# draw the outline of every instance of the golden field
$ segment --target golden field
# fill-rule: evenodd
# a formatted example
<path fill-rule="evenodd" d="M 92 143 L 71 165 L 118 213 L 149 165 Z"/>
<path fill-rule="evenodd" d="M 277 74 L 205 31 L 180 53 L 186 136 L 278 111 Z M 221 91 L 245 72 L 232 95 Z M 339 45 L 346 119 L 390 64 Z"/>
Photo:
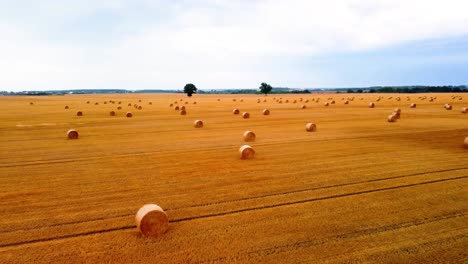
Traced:
<path fill-rule="evenodd" d="M 468 94 L 334 94 L 282 95 L 195 95 L 191 98 L 178 94 L 111 94 L 26 97 L 0 97 L 0 263 L 125 263 L 136 262 L 159 263 L 413 263 L 467 263 L 468 257 L 468 151 L 462 144 L 468 135 L 468 114 L 461 113 L 461 107 L 468 107 Z M 145 238 L 136 230 L 135 215 L 139 207 L 149 203 L 158 204 L 169 214 L 169 231 L 159 238 Z M 249 143 L 257 152 L 253 159 L 241 160 L 238 149 L 244 144 L 242 135 L 247 129 L 256 133 L 257 141 Z M 401 108 L 401 119 L 394 123 L 386 122 L 395 107 Z M 184 117 L 168 105 L 175 102 L 188 108 Z M 72 127 L 79 132 L 79 140 L 68 140 L 66 134 Z M 231 113 L 234 108 L 252 115 L 248 120 Z M 317 132 L 306 132 L 305 126 L 309 121 L 317 124 Z M 194 128 L 193 123 L 197 119 L 203 120 L 204 128 Z M 453 105 L 453 111 L 444 110 L 445 102 Z M 324 103 L 332 98 L 336 103 L 325 107 Z M 261 114 L 264 107 L 272 112 L 267 116 Z M 345 106 L 343 98 L 355 98 Z M 132 119 L 124 116 L 129 110 L 133 113 Z M 368 102 L 375 102 L 375 108 L 368 108 Z M 410 103 L 417 103 L 417 108 L 409 108 Z M 76 116 L 77 111 L 83 111 L 83 117 Z M 108 115 L 113 109 L 117 116 Z M 143 106 L 140 111 L 133 105 Z"/>

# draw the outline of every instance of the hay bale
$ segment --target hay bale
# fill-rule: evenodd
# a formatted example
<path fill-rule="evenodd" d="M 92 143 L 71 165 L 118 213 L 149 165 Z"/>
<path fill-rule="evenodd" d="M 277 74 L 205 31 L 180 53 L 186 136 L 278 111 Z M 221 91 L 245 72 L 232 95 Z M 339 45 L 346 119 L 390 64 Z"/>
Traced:
<path fill-rule="evenodd" d="M 149 102 L 149 105 L 152 105 L 152 102 Z"/>
<path fill-rule="evenodd" d="M 400 112 L 395 112 L 395 111 L 391 114 L 394 115 L 395 115 L 397 119 L 400 119 L 400 114 L 401 116 Z"/>
<path fill-rule="evenodd" d="M 30 102 L 30 105 L 34 105 L 34 103 L 32 102 Z"/>
<path fill-rule="evenodd" d="M 107 104 L 107 101 L 104 101 L 104 104 Z"/>
<path fill-rule="evenodd" d="M 467 113 L 468 112 L 468 108 L 466 107 L 462 107 L 461 109 L 461 113 Z"/>
<path fill-rule="evenodd" d="M 464 141 L 464 147 L 467 148 L 468 148 L 468 137 L 466 137 Z"/>
<path fill-rule="evenodd" d="M 345 105 L 349 104 L 349 101 L 347 99 L 344 103 Z"/>
<path fill-rule="evenodd" d="M 83 112 L 81 111 L 79 111 L 75 114 L 78 116 L 83 116 Z"/>
<path fill-rule="evenodd" d="M 120 110 L 123 108 L 120 106 L 118 106 L 117 109 Z"/>
<path fill-rule="evenodd" d="M 390 115 L 387 117 L 388 122 L 396 122 L 398 118 L 397 117 L 394 113 Z"/>
<path fill-rule="evenodd" d="M 96 101 L 94 105 L 99 105 L 98 101 L 97 103 Z"/>
<path fill-rule="evenodd" d="M 371 102 L 368 104 L 369 108 L 374 108 L 375 106 L 376 105 L 372 102 Z"/>
<path fill-rule="evenodd" d="M 85 102 L 88 104 L 90 104 L 90 101 Z"/>
<path fill-rule="evenodd" d="M 149 237 L 155 237 L 159 236 L 163 234 L 168 230 L 169 224 L 169 219 L 167 215 L 162 208 L 157 205 L 153 204 L 147 204 L 139 209 L 135 217 L 137 228 L 144 236 Z"/>
<path fill-rule="evenodd" d="M 251 146 L 247 145 L 242 145 L 239 150 L 241 159 L 252 159 L 254 157 L 255 153 L 255 151 Z"/>
<path fill-rule="evenodd" d="M 446 105 L 444 106 L 446 110 L 452 110 L 452 105 L 448 104 L 444 104 Z"/>
<path fill-rule="evenodd" d="M 131 106 L 133 105 L 130 103 L 128 103 L 129 108 Z"/>
<path fill-rule="evenodd" d="M 196 100 L 195 102 L 194 100 L 193 104 L 197 104 Z"/>
<path fill-rule="evenodd" d="M 335 104 L 335 100 L 333 100 L 332 99 L 331 104 Z"/>
<path fill-rule="evenodd" d="M 174 110 L 175 108 L 175 110 L 179 110 L 179 106 L 175 106 Z"/>
<path fill-rule="evenodd" d="M 306 109 L 306 105 L 301 105 L 301 109 Z"/>
<path fill-rule="evenodd" d="M 245 142 L 251 142 L 255 141 L 256 137 L 256 134 L 254 132 L 250 131 L 245 131 L 243 135 L 243 138 Z"/>
<path fill-rule="evenodd" d="M 325 101 L 324 106 L 329 106 L 329 104 L 330 103 L 326 102 Z"/>
<path fill-rule="evenodd" d="M 233 111 L 232 111 L 234 115 L 236 115 L 240 113 L 241 112 L 237 109 L 233 109 Z"/>
<path fill-rule="evenodd" d="M 410 106 L 410 108 L 416 108 L 416 104 L 415 103 L 411 103 Z"/>
<path fill-rule="evenodd" d="M 141 102 L 143 100 L 139 99 L 138 102 Z"/>
<path fill-rule="evenodd" d="M 68 139 L 78 139 L 79 135 L 77 131 L 74 129 L 70 129 L 69 131 L 68 129 L 67 135 Z"/>
<path fill-rule="evenodd" d="M 110 116 L 115 116 L 115 111 L 110 111 Z"/>
<path fill-rule="evenodd" d="M 118 102 L 119 106 L 122 102 L 120 101 Z"/>
<path fill-rule="evenodd" d="M 126 115 L 127 118 L 129 118 L 133 117 L 133 114 L 131 112 L 127 112 Z"/>
<path fill-rule="evenodd" d="M 188 104 L 188 101 L 186 101 L 185 104 Z"/>
<path fill-rule="evenodd" d="M 142 110 L 142 106 L 138 106 L 137 108 L 138 110 Z"/>
<path fill-rule="evenodd" d="M 317 130 L 316 125 L 317 124 L 311 123 L 307 123 L 306 126 L 306 131 L 311 132 L 315 132 Z"/>
<path fill-rule="evenodd" d="M 186 115 L 186 110 L 181 110 L 180 113 L 180 115 Z"/>
<path fill-rule="evenodd" d="M 395 107 L 394 112 L 401 113 L 401 109 L 400 108 L 396 108 Z"/>
<path fill-rule="evenodd" d="M 183 106 L 179 109 L 184 110 L 186 110 L 186 108 L 187 107 Z"/>
<path fill-rule="evenodd" d="M 265 115 L 270 115 L 270 111 L 267 109 L 263 109 L 262 114 Z"/>
<path fill-rule="evenodd" d="M 69 105 L 68 107 L 66 104 L 65 109 L 69 109 Z"/>
<path fill-rule="evenodd" d="M 173 107 L 173 104 L 172 103 L 168 106 Z"/>
<path fill-rule="evenodd" d="M 194 123 L 194 127 L 197 128 L 202 128 L 203 126 L 203 122 L 200 120 L 195 120 Z"/>
<path fill-rule="evenodd" d="M 242 115 L 242 116 L 244 119 L 248 119 L 250 116 L 251 115 L 247 112 L 244 112 Z"/>

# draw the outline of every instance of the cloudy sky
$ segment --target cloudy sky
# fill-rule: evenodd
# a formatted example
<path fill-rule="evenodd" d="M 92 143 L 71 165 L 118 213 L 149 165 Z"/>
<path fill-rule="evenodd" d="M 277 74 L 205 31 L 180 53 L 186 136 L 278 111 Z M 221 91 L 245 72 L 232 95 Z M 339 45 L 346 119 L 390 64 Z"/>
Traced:
<path fill-rule="evenodd" d="M 189 81 L 202 89 L 231 88 L 257 88 L 262 81 L 278 87 L 351 87 L 381 85 L 449 85 L 468 84 L 468 1 L 463 0 L 264 0 L 91 0 L 0 0 L 0 90 L 19 91 L 26 90 L 108 88 L 129 89 L 181 89 Z"/>

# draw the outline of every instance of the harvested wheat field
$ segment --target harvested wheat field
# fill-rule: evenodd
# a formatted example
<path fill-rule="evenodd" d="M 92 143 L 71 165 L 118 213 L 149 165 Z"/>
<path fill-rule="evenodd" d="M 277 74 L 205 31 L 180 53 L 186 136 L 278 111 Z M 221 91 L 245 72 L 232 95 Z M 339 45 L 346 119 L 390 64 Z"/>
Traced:
<path fill-rule="evenodd" d="M 195 95 L 191 98 L 177 94 L 118 94 L 112 95 L 79 95 L 28 97 L 0 97 L 0 263 L 7 263 L 233 263 L 361 263 L 467 263 L 468 256 L 468 149 L 463 146 L 468 133 L 468 116 L 459 110 L 468 106 L 468 95 L 444 94 L 322 94 L 294 95 Z M 157 237 L 144 237 L 137 228 L 134 215 L 146 204 L 157 204 L 169 218 L 168 231 Z M 241 159 L 238 149 L 244 145 L 243 132 L 255 130 L 256 140 L 248 143 L 256 152 L 252 159 Z M 396 107 L 401 109 L 401 118 L 391 123 L 386 119 Z M 312 134 L 303 128 L 310 121 L 320 128 Z M 79 131 L 79 138 L 70 141 L 66 134 L 71 129 Z M 181 115 L 171 104 L 186 105 L 186 115 Z M 233 114 L 233 109 L 252 114 L 248 119 Z M 194 128 L 194 120 L 203 120 L 203 128 Z M 449 104 L 457 111 L 446 111 L 444 104 Z M 262 115 L 263 109 L 270 109 L 271 115 Z M 306 108 L 301 109 L 295 101 L 300 101 Z M 324 102 L 337 101 L 324 108 Z M 127 112 L 133 112 L 133 118 L 126 118 Z M 134 105 L 144 106 L 140 111 Z M 412 109 L 410 103 L 418 104 Z"/>

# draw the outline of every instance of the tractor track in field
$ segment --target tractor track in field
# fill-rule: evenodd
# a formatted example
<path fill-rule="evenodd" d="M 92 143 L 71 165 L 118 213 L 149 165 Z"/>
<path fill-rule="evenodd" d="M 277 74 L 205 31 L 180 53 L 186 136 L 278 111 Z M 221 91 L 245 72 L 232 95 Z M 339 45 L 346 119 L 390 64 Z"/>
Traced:
<path fill-rule="evenodd" d="M 113 155 L 105 155 L 85 157 L 76 158 L 54 159 L 48 159 L 27 161 L 18 163 L 10 163 L 0 164 L 0 168 L 20 167 L 41 165 L 48 164 L 60 164 L 78 162 L 93 160 L 99 160 L 113 158 L 122 158 L 133 157 L 157 154 L 172 154 L 192 152 L 198 152 L 200 148 L 182 148 L 184 149 L 167 150 L 149 151 L 137 152 Z M 371 136 L 345 137 L 335 138 L 309 139 L 287 140 L 282 140 L 259 143 L 255 143 L 255 147 L 272 146 L 276 145 L 293 144 L 307 142 L 322 142 L 348 140 L 371 139 L 378 139 L 387 138 L 388 134 L 381 134 L 383 135 Z M 229 145 L 214 147 L 208 147 L 204 148 L 204 151 L 208 151 L 227 150 L 239 147 L 238 143 L 234 145 Z M 451 130 L 436 130 L 438 131 L 430 131 L 434 133 L 445 131 L 453 131 Z M 412 135 L 415 133 L 402 133 L 399 135 Z"/>
<path fill-rule="evenodd" d="M 286 206 L 301 204 L 319 201 L 334 199 L 353 196 L 378 192 L 393 190 L 412 187 L 443 182 L 457 180 L 467 179 L 468 175 L 466 176 L 462 176 L 451 178 L 442 179 L 402 185 L 388 187 L 361 191 L 315 198 L 301 200 L 290 202 L 286 202 L 270 205 L 254 207 L 218 213 L 201 215 L 197 216 L 176 219 L 172 219 L 169 223 L 175 223 L 196 220 L 200 219 L 224 216 L 241 213 L 268 209 Z M 73 238 L 111 232 L 127 230 L 135 228 L 135 225 L 127 225 L 108 229 L 96 230 L 75 234 L 66 235 L 55 237 L 35 239 L 31 240 L 4 244 L 0 245 L 0 249 L 5 249 L 20 246 L 52 241 L 57 241 L 70 238 Z"/>
<path fill-rule="evenodd" d="M 449 220 L 462 217 L 466 217 L 465 211 L 457 211 L 452 213 L 443 215 L 439 215 L 428 218 L 420 219 L 394 224 L 364 229 L 359 230 L 347 233 L 320 239 L 314 239 L 298 241 L 294 243 L 265 248 L 246 252 L 239 253 L 233 256 L 207 260 L 199 263 L 226 261 L 233 260 L 240 257 L 251 256 L 261 256 L 281 253 L 302 248 L 310 247 L 334 242 L 338 242 L 347 239 L 351 239 L 366 236 L 408 228 Z M 425 243 L 423 243 L 424 245 L 437 244 L 445 241 L 449 242 L 468 238 L 468 234 L 463 234 L 452 237 L 433 241 Z"/>
<path fill-rule="evenodd" d="M 362 184 L 378 182 L 383 181 L 413 177 L 430 174 L 440 173 L 453 171 L 466 170 L 468 169 L 468 167 L 463 168 L 459 168 L 425 172 L 396 176 L 382 178 L 363 181 L 352 182 L 350 183 L 336 184 L 327 186 L 301 189 L 289 191 L 256 196 L 242 198 L 238 199 L 228 200 L 211 203 L 200 204 L 189 206 L 177 207 L 164 209 L 168 212 L 184 209 L 191 209 L 196 208 L 213 206 L 233 203 L 259 199 L 286 195 L 306 192 L 323 190 L 340 187 L 345 187 Z M 130 214 L 120 214 L 109 217 L 102 217 L 80 221 L 74 221 L 44 226 L 29 228 L 23 228 L 6 232 L 0 232 L 2 234 L 18 231 L 23 231 L 46 228 L 78 224 L 88 222 L 100 221 L 110 219 L 133 216 Z"/>

